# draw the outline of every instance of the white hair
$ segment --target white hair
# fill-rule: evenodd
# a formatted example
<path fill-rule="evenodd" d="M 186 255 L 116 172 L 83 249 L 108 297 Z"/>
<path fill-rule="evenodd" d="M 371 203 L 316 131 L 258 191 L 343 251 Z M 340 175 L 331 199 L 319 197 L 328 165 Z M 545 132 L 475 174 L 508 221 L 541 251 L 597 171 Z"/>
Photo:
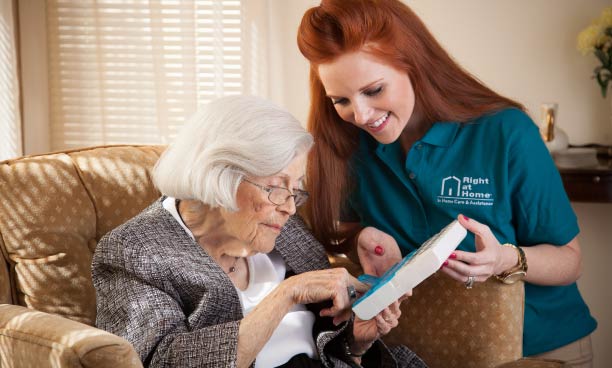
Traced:
<path fill-rule="evenodd" d="M 237 210 L 236 199 L 237 189 L 244 176 L 264 177 L 274 175 L 285 169 L 297 155 L 308 152 L 313 143 L 313 138 L 290 113 L 263 99 L 249 96 L 227 96 L 212 101 L 189 119 L 174 141 L 163 153 L 153 169 L 153 183 L 162 194 L 181 199 L 196 199 L 212 207 L 221 207 L 231 210 Z"/>

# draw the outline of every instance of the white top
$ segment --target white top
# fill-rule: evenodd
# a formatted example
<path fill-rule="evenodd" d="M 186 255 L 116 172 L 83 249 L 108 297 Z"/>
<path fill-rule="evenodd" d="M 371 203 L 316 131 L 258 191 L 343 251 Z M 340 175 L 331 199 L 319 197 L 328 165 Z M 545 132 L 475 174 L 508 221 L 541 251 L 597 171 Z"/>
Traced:
<path fill-rule="evenodd" d="M 312 334 L 312 330 L 315 319 L 314 314 L 306 309 L 305 305 L 299 304 L 293 307 L 283 318 L 268 341 L 256 357 L 255 368 L 280 366 L 285 363 L 294 356 L 303 353 L 307 354 L 311 358 L 318 358 Z M 246 290 L 236 289 L 242 305 L 243 315 L 247 315 L 273 290 L 285 279 L 286 265 L 278 252 L 274 251 L 268 254 L 260 253 L 246 258 L 249 270 L 249 281 Z M 163 207 L 170 212 L 177 221 L 190 236 L 195 239 L 193 235 L 183 222 L 178 213 L 175 198 L 169 197 L 163 201 Z"/>

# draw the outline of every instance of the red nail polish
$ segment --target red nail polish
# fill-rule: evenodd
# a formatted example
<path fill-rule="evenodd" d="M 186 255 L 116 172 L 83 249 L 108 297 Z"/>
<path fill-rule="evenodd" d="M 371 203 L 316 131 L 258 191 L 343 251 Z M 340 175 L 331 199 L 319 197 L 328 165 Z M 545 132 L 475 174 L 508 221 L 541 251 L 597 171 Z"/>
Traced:
<path fill-rule="evenodd" d="M 448 257 L 452 259 L 453 259 L 457 258 L 457 254 L 455 253 L 450 253 L 452 254 Z"/>
<path fill-rule="evenodd" d="M 464 215 L 462 215 L 464 220 L 467 221 L 471 220 L 470 219 L 470 218 Z"/>
<path fill-rule="evenodd" d="M 378 245 L 377 245 L 374 250 L 377 255 L 383 255 L 384 253 L 384 248 L 382 246 Z"/>
<path fill-rule="evenodd" d="M 449 263 L 449 261 L 447 260 L 445 260 L 442 265 L 443 266 L 447 266 Z"/>

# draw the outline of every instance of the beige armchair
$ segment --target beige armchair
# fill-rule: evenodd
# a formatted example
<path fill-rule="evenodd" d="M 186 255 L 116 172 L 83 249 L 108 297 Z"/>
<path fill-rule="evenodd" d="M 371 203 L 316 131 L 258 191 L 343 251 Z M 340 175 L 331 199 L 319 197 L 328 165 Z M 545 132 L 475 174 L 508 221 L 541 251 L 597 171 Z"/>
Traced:
<path fill-rule="evenodd" d="M 163 150 L 163 146 L 106 146 L 27 157 L 0 162 L 0 247 L 2 254 L 0 261 L 0 367 L 142 367 L 138 356 L 131 345 L 124 339 L 93 327 L 96 313 L 95 294 L 91 279 L 91 258 L 97 242 L 103 234 L 136 214 L 159 196 L 150 179 L 150 170 Z M 517 359 L 521 358 L 523 304 L 523 289 L 521 284 L 507 286 L 491 281 L 468 290 L 440 274 L 429 279 L 414 291 L 414 296 L 404 303 L 401 325 L 386 339 L 390 343 L 404 343 L 420 354 L 431 367 L 493 367 L 507 362 L 507 367 L 560 367 L 558 363 Z M 359 272 L 355 265 L 343 257 L 331 257 L 333 263 Z"/>

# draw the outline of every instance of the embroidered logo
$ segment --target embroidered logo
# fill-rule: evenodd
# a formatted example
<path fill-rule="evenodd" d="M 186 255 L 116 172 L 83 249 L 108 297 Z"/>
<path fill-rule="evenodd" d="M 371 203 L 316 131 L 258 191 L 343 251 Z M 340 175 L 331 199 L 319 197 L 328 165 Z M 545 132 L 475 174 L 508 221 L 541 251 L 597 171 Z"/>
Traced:
<path fill-rule="evenodd" d="M 489 190 L 490 181 L 489 178 L 475 177 L 467 177 L 459 178 L 455 176 L 449 176 L 442 179 L 440 194 L 437 198 L 438 203 L 459 205 L 482 206 L 492 206 L 494 202 L 494 196 Z"/>

